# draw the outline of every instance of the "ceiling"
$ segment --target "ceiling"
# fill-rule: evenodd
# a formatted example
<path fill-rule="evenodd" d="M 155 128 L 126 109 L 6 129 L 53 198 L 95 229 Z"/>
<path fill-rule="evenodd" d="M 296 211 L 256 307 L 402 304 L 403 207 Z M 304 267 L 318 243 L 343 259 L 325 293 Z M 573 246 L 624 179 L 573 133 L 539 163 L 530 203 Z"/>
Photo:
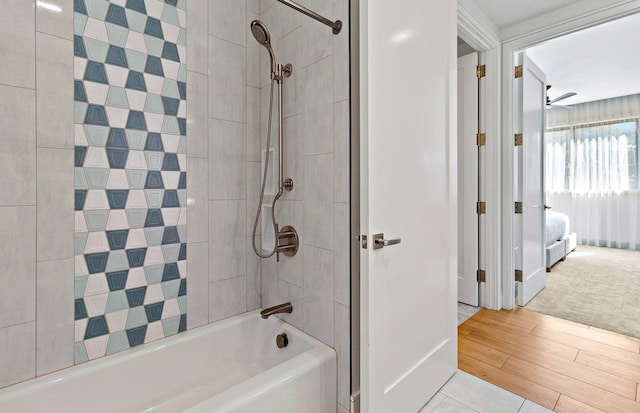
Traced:
<path fill-rule="evenodd" d="M 637 39 L 640 39 L 640 13 L 547 41 L 527 50 L 527 54 L 547 74 L 547 83 L 553 85 L 548 94 L 551 100 L 567 92 L 577 92 L 576 96 L 563 100 L 557 104 L 567 105 L 633 94 L 640 92 L 640 55 L 637 51 Z M 473 1 L 499 29 L 512 26 L 524 21 L 572 4 L 580 2 L 575 0 L 477 0 Z"/>

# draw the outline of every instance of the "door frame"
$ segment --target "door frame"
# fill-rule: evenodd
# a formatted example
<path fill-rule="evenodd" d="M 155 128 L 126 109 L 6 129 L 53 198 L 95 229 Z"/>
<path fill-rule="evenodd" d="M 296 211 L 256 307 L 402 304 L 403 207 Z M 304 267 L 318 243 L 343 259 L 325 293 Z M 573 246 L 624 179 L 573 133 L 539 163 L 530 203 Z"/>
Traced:
<path fill-rule="evenodd" d="M 503 29 L 502 58 L 502 72 L 506 75 L 502 77 L 502 166 L 504 172 L 514 171 L 513 130 L 513 72 L 515 64 L 514 56 L 516 52 L 522 51 L 539 43 L 609 21 L 640 12 L 640 0 L 626 0 L 614 5 L 603 6 L 604 2 L 578 3 L 535 18 L 522 24 Z M 511 309 L 515 308 L 514 285 L 515 263 L 513 251 L 515 244 L 514 234 L 515 216 L 513 212 L 514 198 L 514 179 L 512 173 L 503 173 L 502 178 L 502 285 L 502 308 Z"/>

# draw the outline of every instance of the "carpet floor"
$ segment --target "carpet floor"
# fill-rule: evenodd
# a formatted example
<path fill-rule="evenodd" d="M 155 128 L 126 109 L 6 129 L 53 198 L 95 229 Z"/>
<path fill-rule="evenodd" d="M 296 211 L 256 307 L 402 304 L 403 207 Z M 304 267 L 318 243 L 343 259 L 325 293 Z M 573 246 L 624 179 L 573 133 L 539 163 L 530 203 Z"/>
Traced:
<path fill-rule="evenodd" d="M 524 307 L 530 310 L 634 337 L 640 338 L 640 251 L 635 251 L 585 246 L 579 245 L 576 250 L 568 255 L 565 261 L 555 265 L 547 275 L 547 286 Z"/>

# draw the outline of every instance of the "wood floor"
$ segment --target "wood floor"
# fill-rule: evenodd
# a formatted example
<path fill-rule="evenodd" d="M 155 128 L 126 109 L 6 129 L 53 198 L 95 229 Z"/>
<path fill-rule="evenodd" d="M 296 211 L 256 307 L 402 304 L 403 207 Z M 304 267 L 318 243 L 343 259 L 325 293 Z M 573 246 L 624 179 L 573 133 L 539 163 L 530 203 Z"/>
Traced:
<path fill-rule="evenodd" d="M 510 311 L 494 311 L 483 309 L 458 327 L 460 369 L 557 412 L 587 413 L 598 412 L 622 413 L 627 412 L 640 412 L 640 339 L 629 337 L 522 309 Z"/>

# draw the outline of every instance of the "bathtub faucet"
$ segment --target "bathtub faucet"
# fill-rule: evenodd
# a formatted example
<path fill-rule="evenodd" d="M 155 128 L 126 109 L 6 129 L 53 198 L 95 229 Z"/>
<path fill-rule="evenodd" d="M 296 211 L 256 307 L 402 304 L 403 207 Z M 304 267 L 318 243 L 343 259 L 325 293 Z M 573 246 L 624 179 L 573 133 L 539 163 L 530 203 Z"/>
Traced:
<path fill-rule="evenodd" d="M 265 309 L 261 311 L 261 317 L 266 320 L 269 316 L 280 313 L 291 313 L 293 309 L 292 305 L 289 301 L 285 303 L 281 304 L 271 307 Z"/>

